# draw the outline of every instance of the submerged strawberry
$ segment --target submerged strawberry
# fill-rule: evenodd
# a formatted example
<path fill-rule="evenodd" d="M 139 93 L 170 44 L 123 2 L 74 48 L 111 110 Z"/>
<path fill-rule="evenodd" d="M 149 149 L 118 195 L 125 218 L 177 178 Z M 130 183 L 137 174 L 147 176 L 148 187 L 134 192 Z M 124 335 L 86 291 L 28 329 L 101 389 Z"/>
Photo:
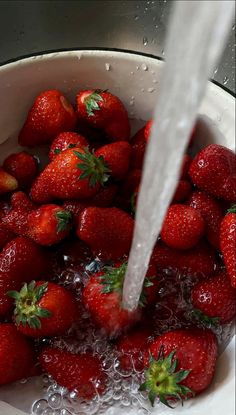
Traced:
<path fill-rule="evenodd" d="M 20 152 L 9 155 L 5 160 L 3 164 L 4 170 L 16 178 L 17 182 L 18 180 L 19 187 L 24 189 L 29 187 L 32 183 L 38 172 L 38 164 L 35 158 L 30 154 L 26 152 Z"/>
<path fill-rule="evenodd" d="M 8 173 L 0 167 L 0 195 L 6 194 L 16 190 L 18 187 L 18 183 L 15 177 Z"/>
<path fill-rule="evenodd" d="M 226 265 L 228 275 L 231 281 L 232 288 L 236 288 L 236 204 L 231 209 L 229 209 L 227 214 L 223 219 L 220 226 L 220 248 L 223 255 L 225 265 Z"/>
<path fill-rule="evenodd" d="M 2 248 L 15 237 L 15 234 L 8 229 L 6 227 L 2 221 L 0 219 L 0 252 Z"/>

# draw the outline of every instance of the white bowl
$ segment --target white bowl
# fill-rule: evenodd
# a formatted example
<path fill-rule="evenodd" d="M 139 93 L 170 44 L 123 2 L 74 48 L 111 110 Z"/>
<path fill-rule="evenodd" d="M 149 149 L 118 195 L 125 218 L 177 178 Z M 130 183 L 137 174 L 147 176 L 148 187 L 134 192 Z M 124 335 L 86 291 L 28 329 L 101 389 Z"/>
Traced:
<path fill-rule="evenodd" d="M 127 109 L 131 119 L 146 120 L 151 117 L 158 93 L 160 73 L 164 65 L 162 61 L 154 58 L 138 54 L 113 51 L 93 50 L 83 51 L 57 52 L 23 59 L 0 67 L 0 163 L 10 151 L 16 151 L 19 147 L 17 143 L 17 135 L 22 125 L 28 110 L 37 94 L 43 90 L 56 88 L 62 91 L 73 100 L 77 91 L 83 88 L 91 87 L 107 89 L 120 97 Z M 191 407 L 191 415 L 219 415 L 223 412 L 227 415 L 234 415 L 234 410 L 235 344 L 233 339 L 219 358 L 217 371 L 213 384 L 209 390 L 197 398 L 189 401 L 182 407 L 175 410 L 176 414 L 188 414 Z M 200 109 L 200 113 L 209 120 L 207 124 L 200 122 L 199 126 L 201 146 L 213 141 L 225 145 L 230 148 L 234 149 L 235 125 L 234 121 L 235 105 L 233 97 L 218 86 L 209 82 L 205 98 Z M 0 388 L 0 415 L 12 415 L 23 414 L 17 408 L 25 412 L 29 412 L 31 399 L 40 397 L 40 392 L 37 380 L 24 384 L 7 386 Z M 158 415 L 163 413 L 168 414 L 174 414 L 172 410 L 157 406 L 153 413 Z M 114 414 L 135 414 L 136 410 L 123 410 L 114 408 Z M 209 124 L 213 133 L 205 134 Z"/>

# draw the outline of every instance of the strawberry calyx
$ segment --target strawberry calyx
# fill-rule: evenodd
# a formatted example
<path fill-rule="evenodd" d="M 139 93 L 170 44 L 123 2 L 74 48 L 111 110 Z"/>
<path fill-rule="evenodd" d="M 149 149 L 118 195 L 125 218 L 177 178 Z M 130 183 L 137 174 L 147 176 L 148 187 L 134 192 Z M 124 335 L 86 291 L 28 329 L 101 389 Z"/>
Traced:
<path fill-rule="evenodd" d="M 75 150 L 74 153 L 81 161 L 77 166 L 82 172 L 79 179 L 81 180 L 84 179 L 89 178 L 89 185 L 92 187 L 99 183 L 103 185 L 107 182 L 110 176 L 111 170 L 109 169 L 102 156 L 95 156 L 94 152 L 90 152 L 86 147 L 83 153 Z"/>
<path fill-rule="evenodd" d="M 40 285 L 36 285 L 35 281 L 31 281 L 28 285 L 25 283 L 19 292 L 15 291 L 8 291 L 7 295 L 15 300 L 15 306 L 14 315 L 15 321 L 17 325 L 22 324 L 23 328 L 27 325 L 33 329 L 41 329 L 41 318 L 48 318 L 51 316 L 51 312 L 48 310 L 39 306 L 38 303 L 46 293 L 48 289 L 48 283 L 46 282 Z"/>
<path fill-rule="evenodd" d="M 209 328 L 218 326 L 220 322 L 220 318 L 218 317 L 212 317 L 208 316 L 198 309 L 193 309 L 191 312 L 191 317 L 202 323 L 205 327 Z"/>
<path fill-rule="evenodd" d="M 53 152 L 57 155 L 61 153 L 63 151 L 59 148 L 55 148 Z M 76 147 L 77 145 L 72 143 L 68 145 L 67 148 L 67 149 L 71 149 Z"/>
<path fill-rule="evenodd" d="M 227 210 L 227 214 L 230 213 L 236 213 L 236 204 L 235 204 L 231 206 L 230 209 Z"/>
<path fill-rule="evenodd" d="M 89 95 L 84 99 L 84 102 L 88 116 L 94 116 L 94 111 L 96 110 L 100 110 L 98 103 L 99 102 L 103 101 L 103 97 L 99 94 L 104 91 L 97 89 Z"/>
<path fill-rule="evenodd" d="M 60 210 L 62 211 L 57 211 L 55 214 L 56 220 L 57 218 L 57 233 L 63 232 L 67 230 L 71 225 L 72 221 L 72 213 L 68 211 L 64 210 Z"/>
<path fill-rule="evenodd" d="M 186 399 L 189 395 L 189 394 L 193 395 L 193 392 L 187 387 L 179 383 L 188 377 L 190 370 L 182 370 L 176 371 L 178 361 L 175 357 L 175 351 L 172 351 L 165 359 L 163 352 L 163 345 L 160 349 L 157 360 L 156 361 L 150 353 L 149 365 L 148 369 L 144 371 L 146 381 L 140 385 L 139 391 L 148 391 L 148 397 L 150 401 L 152 406 L 154 406 L 155 399 L 159 398 L 160 403 L 161 402 L 168 407 L 173 408 L 167 400 L 173 399 L 180 401 L 179 400 L 183 403 L 183 399 Z"/>

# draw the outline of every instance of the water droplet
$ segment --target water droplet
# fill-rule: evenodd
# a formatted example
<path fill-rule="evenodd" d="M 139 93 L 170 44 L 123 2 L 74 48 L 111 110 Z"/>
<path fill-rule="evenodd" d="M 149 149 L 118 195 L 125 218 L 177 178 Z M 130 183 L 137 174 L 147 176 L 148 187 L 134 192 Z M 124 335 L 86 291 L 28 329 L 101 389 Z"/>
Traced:
<path fill-rule="evenodd" d="M 33 404 L 32 409 L 32 414 L 35 415 L 41 415 L 43 411 L 47 408 L 48 408 L 48 404 L 46 400 L 45 399 L 41 399 L 37 401 Z"/>
<path fill-rule="evenodd" d="M 148 66 L 144 63 L 142 63 L 141 67 L 143 71 L 148 71 Z"/>
<path fill-rule="evenodd" d="M 152 82 L 155 84 L 159 82 L 155 79 L 154 78 Z"/>
<path fill-rule="evenodd" d="M 217 74 L 218 70 L 218 66 L 214 71 L 214 75 Z"/>
<path fill-rule="evenodd" d="M 137 15 L 134 17 L 134 20 L 137 20 L 135 21 L 139 20 L 139 16 Z"/>
<path fill-rule="evenodd" d="M 141 88 L 141 92 L 144 92 L 146 90 L 143 88 Z"/>
<path fill-rule="evenodd" d="M 132 75 L 134 75 L 134 72 L 132 71 L 129 73 Z"/>
<path fill-rule="evenodd" d="M 148 43 L 148 38 L 147 37 L 143 37 L 143 44 L 145 47 Z"/>
<path fill-rule="evenodd" d="M 164 49 L 162 49 L 161 54 L 164 55 L 165 53 Z"/>
<path fill-rule="evenodd" d="M 139 70 L 140 68 L 140 66 L 138 64 L 136 67 L 136 70 Z"/>
<path fill-rule="evenodd" d="M 51 408 L 56 409 L 60 408 L 62 400 L 62 399 L 61 395 L 58 393 L 56 393 L 54 394 L 50 396 L 49 396 L 48 400 L 48 404 L 49 404 Z"/>
<path fill-rule="evenodd" d="M 232 30 L 235 30 L 236 25 L 235 24 L 232 26 Z"/>
<path fill-rule="evenodd" d="M 111 69 L 111 64 L 109 63 L 105 63 L 105 67 L 106 71 L 110 71 Z"/>
<path fill-rule="evenodd" d="M 226 85 L 228 83 L 229 79 L 226 75 L 223 80 L 223 84 Z"/>
<path fill-rule="evenodd" d="M 150 93 L 151 93 L 155 91 L 155 88 L 151 87 L 150 87 L 146 90 Z"/>

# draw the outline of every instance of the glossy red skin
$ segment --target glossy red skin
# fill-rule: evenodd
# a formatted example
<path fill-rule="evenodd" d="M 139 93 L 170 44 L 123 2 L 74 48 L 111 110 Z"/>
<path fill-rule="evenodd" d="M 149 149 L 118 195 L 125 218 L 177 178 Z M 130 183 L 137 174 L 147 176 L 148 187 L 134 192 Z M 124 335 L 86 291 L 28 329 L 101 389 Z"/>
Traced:
<path fill-rule="evenodd" d="M 23 208 L 28 211 L 35 209 L 35 204 L 29 198 L 27 194 L 21 191 L 16 191 L 18 192 L 14 192 L 11 197 L 11 204 L 13 208 L 19 208 L 17 207 Z"/>
<path fill-rule="evenodd" d="M 123 104 L 118 97 L 108 92 L 99 92 L 99 94 L 103 100 L 98 102 L 99 110 L 94 110 L 94 115 L 89 116 L 87 112 L 85 104 L 83 100 L 94 92 L 94 90 L 83 90 L 76 96 L 78 121 L 86 122 L 89 126 L 103 130 L 106 137 L 111 141 L 128 141 L 130 137 L 130 126 L 127 112 Z"/>
<path fill-rule="evenodd" d="M 130 210 L 131 201 L 133 194 L 139 186 L 141 179 L 142 172 L 141 169 L 135 169 L 129 171 L 126 178 L 122 183 L 120 187 L 116 196 L 115 202 L 115 206 L 124 210 Z"/>
<path fill-rule="evenodd" d="M 144 135 L 145 129 L 145 127 L 144 127 L 138 131 L 131 140 L 132 151 L 131 156 L 131 165 L 132 169 L 141 169 L 143 164 L 144 155 L 147 141 Z"/>
<path fill-rule="evenodd" d="M 58 232 L 57 228 L 59 221 L 56 215 L 59 212 L 66 213 L 66 210 L 59 206 L 52 204 L 48 205 L 44 205 L 35 210 L 28 214 L 27 220 L 28 222 L 28 236 L 40 245 L 46 246 L 50 246 L 59 242 L 69 235 L 71 227 L 71 223 L 69 223 L 65 230 Z"/>
<path fill-rule="evenodd" d="M 151 118 L 146 124 L 144 128 L 144 136 L 146 140 L 146 142 L 147 142 L 149 138 L 151 133 L 151 129 L 153 124 L 153 120 Z"/>
<path fill-rule="evenodd" d="M 39 307 L 46 309 L 50 311 L 52 315 L 47 318 L 41 318 L 41 328 L 39 329 L 30 328 L 28 324 L 24 328 L 21 323 L 18 326 L 18 328 L 24 335 L 36 338 L 41 337 L 48 337 L 61 335 L 66 333 L 75 321 L 78 320 L 78 308 L 77 303 L 72 293 L 67 290 L 63 287 L 53 283 L 48 282 L 48 288 L 46 292 L 43 296 L 38 302 Z M 46 281 L 39 281 L 36 286 L 41 285 Z"/>
<path fill-rule="evenodd" d="M 58 155 L 55 151 L 57 150 L 64 151 L 68 149 L 71 144 L 75 147 L 89 147 L 89 144 L 85 137 L 81 135 L 74 132 L 62 132 L 54 139 L 52 143 L 50 148 L 49 157 L 50 161 L 54 160 L 57 156 Z"/>
<path fill-rule="evenodd" d="M 43 276 L 47 275 L 49 264 L 47 256 L 41 249 L 39 246 L 29 239 L 22 237 L 17 237 L 6 245 L 0 254 L 0 317 L 7 316 L 13 306 L 13 301 L 10 297 L 6 295 L 7 291 L 12 290 L 20 290 L 23 283 L 38 279 Z"/>
<path fill-rule="evenodd" d="M 188 387 L 197 394 L 204 391 L 211 383 L 214 375 L 217 356 L 217 341 L 215 335 L 210 330 L 192 329 L 179 329 L 181 330 L 170 331 L 157 337 L 149 347 L 149 349 L 154 359 L 157 359 L 161 347 L 163 347 L 164 357 L 167 357 L 172 351 L 176 351 L 176 357 L 178 360 L 176 371 L 181 370 L 190 370 L 190 372 L 186 378 L 180 383 Z M 146 368 L 149 366 L 149 352 L 147 352 L 144 359 Z"/>
<path fill-rule="evenodd" d="M 199 189 L 204 191 L 217 198 L 222 198 L 233 203 L 236 199 L 236 155 L 226 147 L 215 144 L 210 144 L 198 153 L 191 164 L 189 172 L 192 181 Z"/>
<path fill-rule="evenodd" d="M 51 375 L 58 384 L 65 387 L 70 391 L 76 390 L 79 397 L 86 399 L 91 399 L 95 397 L 97 393 L 102 394 L 106 391 L 106 386 L 107 376 L 102 369 L 101 362 L 99 358 L 88 353 L 82 354 L 75 354 L 50 347 L 45 347 L 40 356 L 40 362 L 44 370 Z M 96 393 L 95 383 L 97 386 L 97 391 Z"/>
<path fill-rule="evenodd" d="M 232 321 L 235 315 L 236 311 L 235 307 L 236 293 L 235 289 L 233 289 L 230 283 L 229 278 L 226 274 L 221 274 L 211 278 L 206 281 L 199 281 L 193 289 L 191 294 L 193 306 L 197 309 L 201 311 L 206 315 L 210 317 L 218 317 L 221 324 L 226 323 Z"/>
<path fill-rule="evenodd" d="M 38 164 L 35 158 L 30 154 L 26 152 L 20 152 L 9 155 L 4 161 L 3 166 L 5 171 L 6 171 L 17 179 L 20 188 L 24 189 L 29 187 L 38 173 Z"/>
<path fill-rule="evenodd" d="M 223 215 L 223 212 L 219 202 L 204 192 L 198 191 L 194 191 L 191 195 L 188 201 L 188 205 L 200 211 L 205 223 L 205 228 L 206 236 L 208 240 L 215 248 L 219 250 L 220 246 L 219 240 L 220 226 Z"/>
<path fill-rule="evenodd" d="M 172 203 L 178 203 L 187 200 L 191 193 L 192 189 L 191 183 L 187 180 L 180 180 L 175 191 L 174 197 L 173 198 Z"/>
<path fill-rule="evenodd" d="M 111 171 L 111 176 L 116 180 L 121 180 L 125 178 L 129 168 L 130 162 L 131 151 L 131 147 L 129 143 L 125 141 L 118 141 L 114 143 L 108 144 L 102 147 L 95 151 L 95 156 L 102 156 Z"/>
<path fill-rule="evenodd" d="M 84 209 L 80 216 L 79 224 L 77 230 L 78 237 L 90 246 L 94 254 L 98 255 L 105 260 L 117 260 L 129 252 L 132 240 L 134 221 L 130 215 L 123 211 L 117 208 L 104 208 L 90 207 Z"/>
<path fill-rule="evenodd" d="M 230 278 L 232 287 L 236 289 L 236 213 L 228 213 L 223 219 L 221 223 L 220 230 L 220 248 L 223 255 L 224 260 L 229 278 Z"/>
<path fill-rule="evenodd" d="M 184 205 L 179 204 L 175 204 L 170 206 L 168 210 L 162 226 L 161 235 L 162 240 L 166 243 L 169 247 L 177 249 L 187 249 L 192 248 L 197 245 L 200 240 L 204 234 L 205 228 L 204 221 L 199 211 L 191 207 Z"/>
<path fill-rule="evenodd" d="M 84 149 L 80 147 L 66 150 L 59 154 L 53 161 L 48 164 L 42 173 L 38 176 L 31 189 L 31 195 L 34 202 L 41 204 L 50 202 L 54 199 L 86 199 L 95 195 L 101 187 L 99 183 L 92 187 L 89 183 L 89 179 L 79 179 L 82 172 L 78 166 L 81 161 L 76 155 L 75 152 L 84 153 Z"/>
<path fill-rule="evenodd" d="M 151 332 L 150 328 L 137 328 L 126 334 L 121 337 L 118 341 L 116 345 L 117 349 L 119 353 L 119 359 L 120 365 L 122 370 L 127 371 L 132 370 L 134 366 L 134 368 L 139 371 L 142 371 L 144 367 L 144 355 L 149 345 L 153 340 L 151 336 L 152 332 Z"/>
<path fill-rule="evenodd" d="M 216 263 L 216 259 L 215 252 L 211 246 L 204 242 L 202 242 L 195 247 L 191 249 L 183 251 L 170 248 L 162 243 L 159 242 L 154 249 L 153 254 L 153 258 L 156 263 L 157 269 L 163 269 L 172 268 L 181 271 L 181 273 L 196 274 L 201 278 L 206 278 L 213 274 L 215 269 Z"/>
<path fill-rule="evenodd" d="M 33 147 L 38 145 L 50 143 L 59 133 L 66 131 L 70 131 L 74 129 L 76 124 L 76 115 L 72 106 L 60 91 L 56 90 L 49 90 L 39 94 L 36 98 L 27 116 L 25 123 L 20 132 L 19 137 L 19 144 L 23 146 Z"/>
<path fill-rule="evenodd" d="M 31 376 L 31 372 L 34 362 L 33 355 L 34 357 L 33 348 L 29 340 L 22 335 L 13 324 L 2 323 L 0 326 L 0 386 Z"/>
<path fill-rule="evenodd" d="M 86 286 L 83 291 L 83 303 L 89 311 L 93 322 L 99 327 L 110 337 L 115 337 L 129 328 L 139 320 L 141 313 L 140 309 L 130 312 L 122 308 L 122 294 L 117 291 L 110 293 L 103 293 L 104 285 L 101 283 L 100 276 L 104 273 L 100 272 L 91 276 Z"/>
<path fill-rule="evenodd" d="M 18 187 L 18 183 L 15 177 L 14 177 L 8 173 L 0 167 L 0 195 L 5 195 L 3 194 L 9 193 L 16 190 Z"/>
<path fill-rule="evenodd" d="M 24 192 L 15 192 L 11 198 L 11 203 L 12 207 L 6 215 L 2 219 L 3 222 L 6 228 L 17 235 L 28 236 L 28 216 L 31 211 L 36 208 L 35 206 Z"/>
<path fill-rule="evenodd" d="M 6 228 L 6 227 L 2 221 L 0 219 L 0 250 L 9 242 L 13 239 L 15 238 L 15 234 Z"/>

